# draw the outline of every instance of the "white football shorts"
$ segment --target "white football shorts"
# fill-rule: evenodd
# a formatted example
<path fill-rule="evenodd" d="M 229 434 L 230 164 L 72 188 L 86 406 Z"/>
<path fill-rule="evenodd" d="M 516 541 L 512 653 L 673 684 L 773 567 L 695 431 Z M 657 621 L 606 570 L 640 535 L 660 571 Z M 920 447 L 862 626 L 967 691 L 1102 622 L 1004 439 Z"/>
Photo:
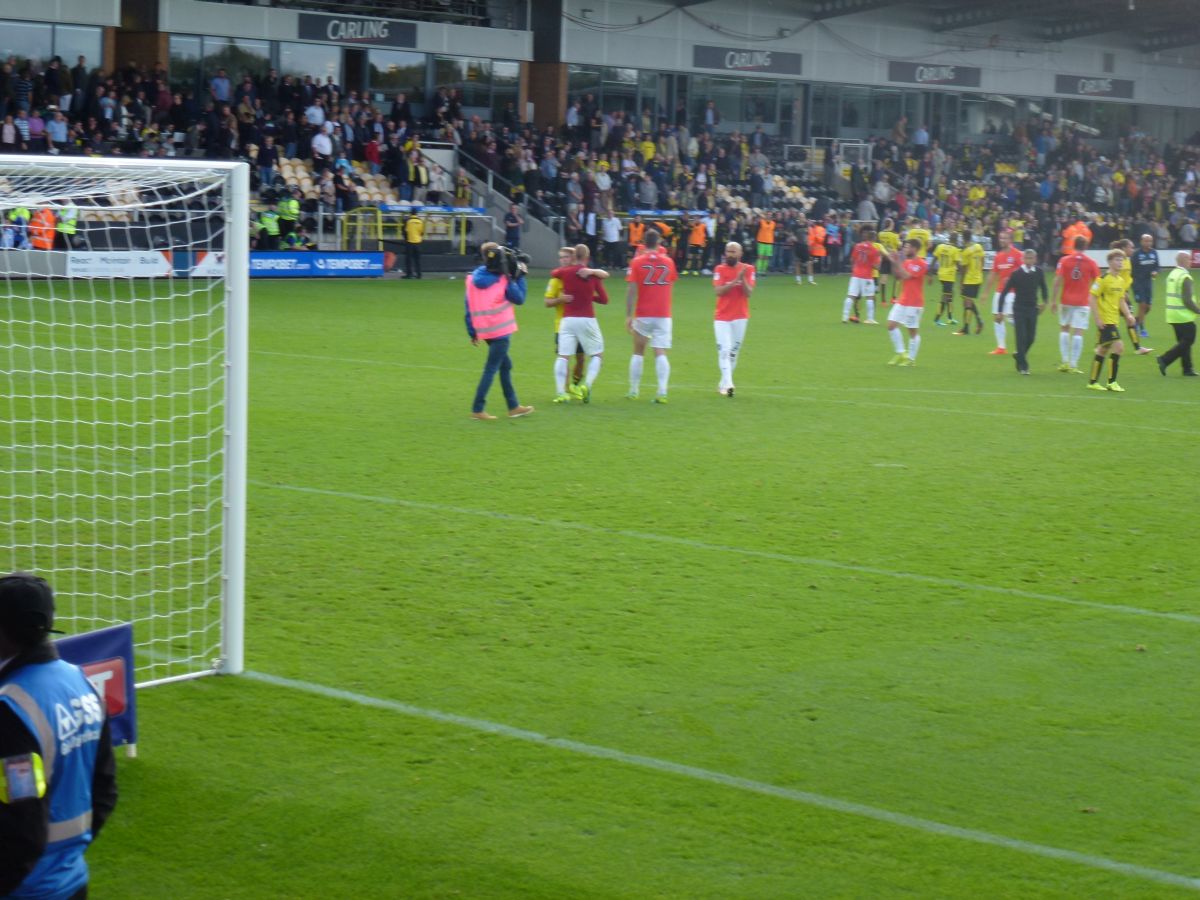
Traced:
<path fill-rule="evenodd" d="M 922 316 L 924 311 L 923 307 L 911 306 L 906 306 L 898 304 L 893 304 L 888 317 L 888 322 L 896 322 L 902 327 L 915 329 L 919 327 Z"/>
<path fill-rule="evenodd" d="M 572 356 L 580 347 L 586 355 L 592 356 L 602 353 L 604 349 L 603 338 L 596 319 L 591 317 L 563 317 L 558 335 L 558 351 L 560 356 Z"/>
<path fill-rule="evenodd" d="M 857 277 L 852 276 L 849 283 L 848 294 L 851 298 L 864 297 L 874 297 L 876 292 L 874 279 Z"/>
<path fill-rule="evenodd" d="M 667 317 L 640 317 L 634 319 L 633 325 L 634 331 L 648 339 L 649 346 L 654 349 L 670 349 L 672 345 L 672 319 Z"/>
<path fill-rule="evenodd" d="M 1059 309 L 1059 320 L 1061 326 L 1083 331 L 1087 329 L 1090 318 L 1090 310 L 1088 306 L 1078 306 L 1062 305 Z"/>
<path fill-rule="evenodd" d="M 1011 320 L 1013 315 L 1014 293 L 1007 293 L 1002 296 L 999 292 L 993 294 L 992 303 L 992 315 L 1002 314 Z"/>

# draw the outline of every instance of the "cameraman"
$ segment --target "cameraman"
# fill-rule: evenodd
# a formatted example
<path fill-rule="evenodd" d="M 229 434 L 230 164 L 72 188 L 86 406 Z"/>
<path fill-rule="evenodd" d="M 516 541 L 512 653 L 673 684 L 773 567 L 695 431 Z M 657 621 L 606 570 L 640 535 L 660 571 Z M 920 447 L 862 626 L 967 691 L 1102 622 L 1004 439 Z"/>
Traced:
<path fill-rule="evenodd" d="M 511 378 L 512 363 L 509 357 L 510 335 L 517 331 L 513 305 L 522 305 L 526 298 L 526 263 L 519 260 L 516 253 L 493 242 L 485 242 L 480 249 L 484 264 L 476 268 L 466 281 L 465 324 L 473 346 L 484 340 L 488 347 L 488 354 L 475 397 L 471 417 L 480 420 L 493 420 L 497 418 L 485 411 L 486 397 L 498 371 L 510 418 L 524 417 L 534 411 L 533 406 L 520 406 Z"/>

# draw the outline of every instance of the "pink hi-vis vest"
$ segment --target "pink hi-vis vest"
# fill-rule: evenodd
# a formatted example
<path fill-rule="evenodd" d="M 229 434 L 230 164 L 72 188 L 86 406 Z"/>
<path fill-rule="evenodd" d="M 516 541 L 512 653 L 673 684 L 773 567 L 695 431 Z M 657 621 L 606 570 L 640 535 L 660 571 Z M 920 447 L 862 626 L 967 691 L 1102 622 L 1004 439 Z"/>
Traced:
<path fill-rule="evenodd" d="M 485 288 L 476 287 L 473 278 L 468 278 L 466 285 L 467 300 L 471 318 L 471 323 L 479 339 L 490 340 L 508 335 L 518 330 L 512 304 L 504 298 L 508 279 L 502 276 L 492 286 Z"/>

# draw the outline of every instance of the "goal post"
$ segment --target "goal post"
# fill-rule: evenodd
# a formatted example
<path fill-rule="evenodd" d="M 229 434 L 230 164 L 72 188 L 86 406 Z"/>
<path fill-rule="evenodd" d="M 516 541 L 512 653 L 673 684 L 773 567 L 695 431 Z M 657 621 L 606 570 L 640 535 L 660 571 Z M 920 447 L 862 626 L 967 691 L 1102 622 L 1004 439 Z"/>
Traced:
<path fill-rule="evenodd" d="M 55 586 L 58 627 L 72 634 L 129 622 L 134 632 L 136 680 L 140 687 L 218 672 L 237 674 L 244 666 L 244 578 L 248 375 L 249 173 L 248 164 L 199 160 L 0 156 L 0 461 L 0 529 L 7 539 L 6 570 L 32 570 Z"/>

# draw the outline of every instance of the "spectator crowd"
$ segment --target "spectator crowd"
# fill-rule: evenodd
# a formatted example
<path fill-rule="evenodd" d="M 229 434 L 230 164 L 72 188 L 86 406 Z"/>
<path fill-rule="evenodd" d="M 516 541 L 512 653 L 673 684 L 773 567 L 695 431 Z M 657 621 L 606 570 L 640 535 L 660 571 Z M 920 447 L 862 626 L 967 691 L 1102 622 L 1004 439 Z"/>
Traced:
<path fill-rule="evenodd" d="M 57 57 L 43 65 L 10 58 L 0 66 L 0 152 L 245 159 L 251 162 L 255 187 L 269 199 L 291 196 L 279 174 L 281 163 L 298 158 L 310 163 L 316 183 L 302 201 L 307 213 L 320 204 L 333 213 L 359 205 L 362 180 L 354 167 L 386 179 L 401 201 L 469 204 L 472 189 L 466 171 L 445 172 L 422 156 L 422 141 L 437 141 L 460 148 L 463 168 L 491 179 L 523 211 L 543 219 L 561 215 L 569 243 L 587 243 L 611 260 L 628 244 L 628 209 L 664 210 L 681 260 L 695 262 L 696 222 L 678 213 L 701 210 L 708 237 L 699 267 L 713 263 L 713 247 L 740 237 L 754 250 L 768 214 L 776 247 L 767 270 L 787 270 L 797 256 L 822 259 L 830 271 L 838 271 L 855 240 L 854 224 L 921 219 L 934 233 L 970 232 L 991 237 L 1006 228 L 1043 254 L 1056 246 L 1063 227 L 1082 218 L 1089 220 L 1096 242 L 1151 234 L 1157 246 L 1197 247 L 1197 218 L 1200 213 L 1200 133 L 1183 145 L 1163 144 L 1132 130 L 1100 148 L 1072 125 L 1033 118 L 981 143 L 942 147 L 936 129 L 899 120 L 889 134 L 871 139 L 869 157 L 856 160 L 845 182 L 837 141 L 828 146 L 820 181 L 812 169 L 803 176 L 782 162 L 781 149 L 760 125 L 751 131 L 727 130 L 712 100 L 690 110 L 603 111 L 591 93 L 571 99 L 560 124 L 539 130 L 521 121 L 511 102 L 490 121 L 467 113 L 457 90 L 439 88 L 418 117 L 405 92 L 378 106 L 354 90 L 343 91 L 332 77 L 281 75 L 273 68 L 260 78 L 216 69 L 200 89 L 171 83 L 162 62 L 148 69 L 133 62 L 108 74 L 79 57 L 71 68 Z M 814 246 L 812 225 L 819 224 L 823 247 Z"/>

